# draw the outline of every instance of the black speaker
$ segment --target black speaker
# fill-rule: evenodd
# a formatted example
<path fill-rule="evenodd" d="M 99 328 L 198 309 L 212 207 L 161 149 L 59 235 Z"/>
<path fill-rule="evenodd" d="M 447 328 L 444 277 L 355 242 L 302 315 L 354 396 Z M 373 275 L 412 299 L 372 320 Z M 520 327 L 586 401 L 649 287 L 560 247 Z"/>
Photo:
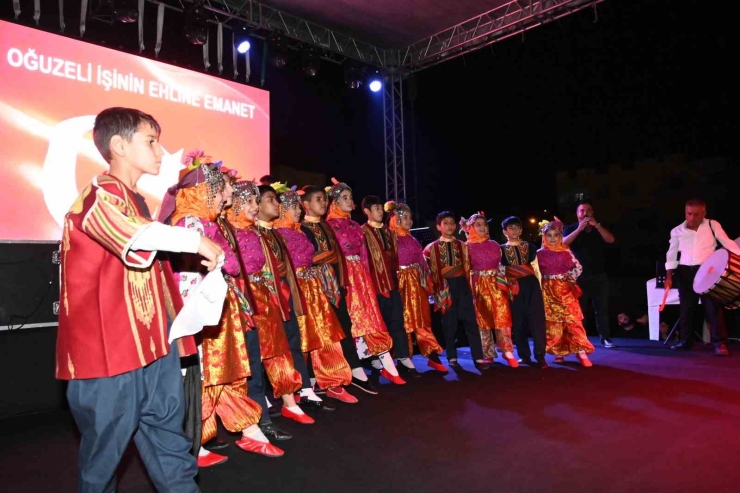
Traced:
<path fill-rule="evenodd" d="M 0 317 L 0 330 L 12 330 L 32 327 L 55 326 L 58 321 L 59 283 L 60 273 L 59 266 L 60 246 L 58 242 L 46 243 L 28 243 L 6 242 L 0 244 Z"/>

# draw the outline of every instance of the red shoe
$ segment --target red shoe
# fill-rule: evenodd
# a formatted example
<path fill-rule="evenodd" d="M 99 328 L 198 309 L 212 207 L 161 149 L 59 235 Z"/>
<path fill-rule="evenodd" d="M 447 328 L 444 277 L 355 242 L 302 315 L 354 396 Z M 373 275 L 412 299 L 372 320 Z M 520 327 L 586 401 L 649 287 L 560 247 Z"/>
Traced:
<path fill-rule="evenodd" d="M 394 376 L 389 373 L 384 367 L 380 372 L 380 375 L 390 381 L 394 384 L 399 385 L 404 385 L 407 383 L 399 376 Z"/>
<path fill-rule="evenodd" d="M 283 406 L 281 412 L 282 416 L 286 418 L 291 419 L 302 424 L 314 424 L 315 420 L 309 416 L 305 414 L 298 414 L 291 411 L 284 406 Z"/>
<path fill-rule="evenodd" d="M 582 354 L 578 353 L 577 357 L 582 366 L 587 367 L 592 367 L 593 365 L 586 354 L 580 355 Z"/>
<path fill-rule="evenodd" d="M 437 371 L 445 373 L 449 373 L 449 371 L 445 366 L 440 363 L 435 362 L 431 360 L 428 360 L 427 363 L 429 367 Z"/>
<path fill-rule="evenodd" d="M 352 404 L 357 403 L 358 399 L 341 387 L 336 387 L 327 389 L 327 396 L 338 400 L 345 403 Z"/>
<path fill-rule="evenodd" d="M 199 468 L 208 467 L 224 463 L 228 460 L 227 456 L 222 455 L 211 452 L 205 455 L 198 455 L 197 459 L 197 463 Z"/>
<path fill-rule="evenodd" d="M 515 368 L 519 367 L 519 364 L 516 358 L 512 355 L 511 357 L 507 357 L 505 353 L 504 352 L 503 356 L 510 368 Z"/>
<path fill-rule="evenodd" d="M 236 442 L 237 447 L 245 451 L 260 454 L 269 457 L 279 457 L 284 455 L 284 451 L 268 442 L 264 442 L 244 436 Z"/>

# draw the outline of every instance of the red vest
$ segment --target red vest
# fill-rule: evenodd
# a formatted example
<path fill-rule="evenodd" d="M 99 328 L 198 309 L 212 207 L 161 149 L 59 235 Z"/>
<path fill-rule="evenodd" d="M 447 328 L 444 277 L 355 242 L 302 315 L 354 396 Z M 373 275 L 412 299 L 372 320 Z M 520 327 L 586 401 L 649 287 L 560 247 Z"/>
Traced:
<path fill-rule="evenodd" d="M 145 217 L 132 192 L 119 180 L 108 175 L 102 175 L 83 191 L 65 217 L 62 247 L 60 307 L 57 346 L 56 377 L 63 380 L 109 377 L 144 367 L 169 353 L 167 316 L 172 320 L 183 305 L 168 262 L 155 259 L 156 252 L 129 250 L 133 240 L 152 220 Z M 195 346 L 192 337 L 177 341 L 181 355 L 194 354 Z"/>

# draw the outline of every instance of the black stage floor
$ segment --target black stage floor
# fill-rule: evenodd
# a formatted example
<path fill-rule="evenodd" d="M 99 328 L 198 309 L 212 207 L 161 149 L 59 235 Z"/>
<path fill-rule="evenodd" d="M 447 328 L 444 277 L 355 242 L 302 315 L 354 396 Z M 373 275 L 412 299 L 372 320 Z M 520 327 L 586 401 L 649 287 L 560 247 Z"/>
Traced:
<path fill-rule="evenodd" d="M 528 368 L 510 369 L 500 364 L 479 376 L 468 359 L 462 360 L 465 371 L 445 377 L 431 371 L 403 386 L 392 386 L 382 379 L 379 396 L 358 395 L 360 403 L 353 405 L 338 404 L 335 413 L 319 412 L 316 425 L 304 426 L 278 417 L 275 422 L 295 435 L 292 441 L 277 443 L 287 451 L 283 458 L 271 459 L 244 452 L 232 445 L 227 450 L 229 462 L 200 472 L 200 485 L 204 492 L 428 493 L 631 492 L 735 492 L 740 490 L 740 468 L 736 465 L 740 436 L 740 347 L 734 344 L 734 357 L 715 358 L 708 348 L 696 348 L 690 353 L 675 354 L 659 343 L 647 341 L 621 341 L 619 350 L 599 349 L 592 357 L 594 367 L 586 370 L 573 361 L 544 370 Z M 72 492 L 76 490 L 77 436 L 70 415 L 61 411 L 0 420 L 2 459 L 0 463 L 1 490 L 11 492 Z M 130 451 L 119 471 L 119 492 L 153 492 L 137 455 Z M 417 367 L 428 370 L 422 359 L 417 357 Z"/>

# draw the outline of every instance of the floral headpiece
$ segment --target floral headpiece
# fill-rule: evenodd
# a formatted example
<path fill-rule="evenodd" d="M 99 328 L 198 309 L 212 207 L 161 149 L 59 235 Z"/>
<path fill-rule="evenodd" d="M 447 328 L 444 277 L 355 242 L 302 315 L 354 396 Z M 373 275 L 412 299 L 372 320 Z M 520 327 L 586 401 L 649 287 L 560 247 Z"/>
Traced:
<path fill-rule="evenodd" d="M 159 220 L 163 222 L 170 221 L 176 209 L 176 202 L 175 198 L 179 190 L 196 186 L 206 183 L 206 196 L 208 209 L 212 209 L 215 195 L 223 190 L 225 183 L 224 175 L 221 171 L 221 161 L 214 162 L 210 156 L 206 156 L 203 150 L 196 149 L 183 156 L 181 163 L 186 167 L 180 171 L 178 183 L 168 189 L 160 207 Z"/>
<path fill-rule="evenodd" d="M 293 186 L 288 188 L 286 183 L 276 182 L 270 186 L 277 192 L 281 207 L 281 217 L 285 214 L 288 208 L 292 207 L 293 205 L 300 204 L 300 195 L 297 191 L 297 186 Z"/>
<path fill-rule="evenodd" d="M 562 234 L 564 227 L 563 223 L 558 220 L 549 221 L 543 220 L 538 223 L 539 227 L 539 234 L 543 236 L 551 229 L 554 229 L 558 231 Z"/>
<path fill-rule="evenodd" d="M 240 180 L 237 169 L 230 169 L 224 166 L 220 166 L 220 170 L 224 176 L 224 178 L 228 183 L 232 184 Z"/>
<path fill-rule="evenodd" d="M 479 211 L 468 218 L 461 217 L 459 224 L 461 228 L 460 231 L 468 234 L 471 228 L 477 219 L 483 219 L 487 222 L 491 222 L 485 216 L 483 211 Z"/>
<path fill-rule="evenodd" d="M 329 197 L 330 202 L 336 201 L 338 199 L 342 192 L 349 190 L 351 193 L 352 189 L 346 183 L 340 182 L 335 178 L 331 178 L 333 185 L 325 188 L 326 191 Z"/>
<path fill-rule="evenodd" d="M 249 197 L 255 197 L 259 202 L 260 194 L 258 186 L 254 181 L 239 181 L 233 184 L 233 204 L 234 214 L 237 215 L 243 210 Z"/>

